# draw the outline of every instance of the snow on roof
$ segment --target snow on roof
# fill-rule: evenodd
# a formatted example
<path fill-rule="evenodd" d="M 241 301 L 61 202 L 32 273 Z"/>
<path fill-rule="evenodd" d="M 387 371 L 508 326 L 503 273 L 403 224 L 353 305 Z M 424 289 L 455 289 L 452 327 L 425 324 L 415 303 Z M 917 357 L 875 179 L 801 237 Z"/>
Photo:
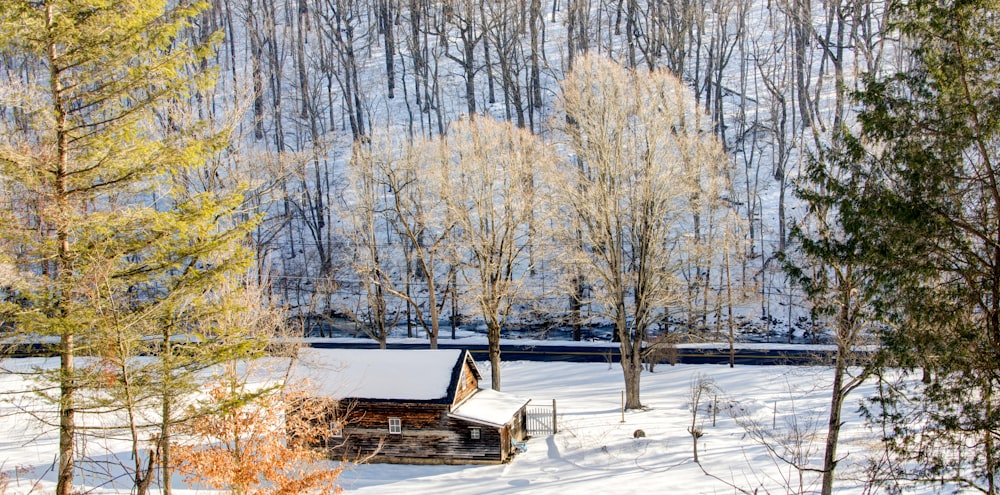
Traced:
<path fill-rule="evenodd" d="M 511 420 L 514 416 L 531 399 L 525 399 L 489 389 L 480 389 L 449 415 L 450 417 L 497 427 L 501 427 Z"/>
<path fill-rule="evenodd" d="M 302 348 L 291 376 L 292 381 L 307 381 L 307 390 L 320 396 L 341 399 L 379 399 L 399 401 L 437 401 L 448 398 L 451 382 L 457 378 L 456 370 L 466 351 L 458 349 L 426 350 L 330 349 Z"/>

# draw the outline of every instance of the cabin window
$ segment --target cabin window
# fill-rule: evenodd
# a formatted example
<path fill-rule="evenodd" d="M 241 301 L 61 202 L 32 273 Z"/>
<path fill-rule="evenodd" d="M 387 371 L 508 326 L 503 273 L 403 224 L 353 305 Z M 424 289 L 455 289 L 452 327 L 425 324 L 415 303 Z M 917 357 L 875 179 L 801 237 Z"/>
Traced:
<path fill-rule="evenodd" d="M 343 438 L 343 423 L 340 421 L 335 421 L 330 424 L 330 436 L 334 438 Z"/>
<path fill-rule="evenodd" d="M 389 418 L 388 422 L 389 426 L 389 434 L 401 434 L 401 418 Z"/>
<path fill-rule="evenodd" d="M 477 427 L 474 427 L 470 428 L 470 438 L 473 440 L 479 440 L 481 437 L 481 429 Z"/>

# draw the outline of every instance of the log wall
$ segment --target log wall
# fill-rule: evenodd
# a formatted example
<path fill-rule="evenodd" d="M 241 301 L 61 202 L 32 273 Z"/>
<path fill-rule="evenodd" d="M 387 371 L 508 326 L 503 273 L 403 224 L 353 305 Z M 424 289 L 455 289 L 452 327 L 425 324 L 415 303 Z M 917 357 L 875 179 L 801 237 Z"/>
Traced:
<path fill-rule="evenodd" d="M 358 459 L 373 456 L 372 461 L 441 464 L 498 463 L 508 460 L 510 433 L 507 427 L 499 428 L 476 424 L 449 418 L 447 405 L 411 404 L 367 404 L 357 407 L 348 419 L 343 438 L 331 438 L 326 445 L 334 445 L 328 454 L 334 459 Z M 388 418 L 401 418 L 401 434 L 389 434 Z M 472 428 L 479 428 L 480 438 L 472 438 Z"/>

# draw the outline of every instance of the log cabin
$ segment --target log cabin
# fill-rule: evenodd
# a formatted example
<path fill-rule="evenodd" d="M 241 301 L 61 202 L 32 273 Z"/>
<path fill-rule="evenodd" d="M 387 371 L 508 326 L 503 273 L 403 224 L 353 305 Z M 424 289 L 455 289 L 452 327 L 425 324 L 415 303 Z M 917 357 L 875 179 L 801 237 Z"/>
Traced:
<path fill-rule="evenodd" d="M 527 399 L 479 387 L 481 375 L 468 351 L 456 349 L 431 350 L 317 349 L 301 349 L 291 379 L 307 382 L 308 395 L 329 404 L 327 412 L 315 420 L 329 422 L 328 435 L 317 443 L 331 458 L 350 460 L 363 459 L 374 462 L 425 464 L 497 464 L 509 461 L 516 452 L 524 449 Z"/>

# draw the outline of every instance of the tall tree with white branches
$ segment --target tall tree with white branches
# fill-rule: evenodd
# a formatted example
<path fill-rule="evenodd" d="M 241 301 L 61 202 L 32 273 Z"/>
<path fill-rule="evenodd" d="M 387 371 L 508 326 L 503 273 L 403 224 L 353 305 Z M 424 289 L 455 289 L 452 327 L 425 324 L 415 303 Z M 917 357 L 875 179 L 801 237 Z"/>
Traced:
<path fill-rule="evenodd" d="M 676 77 L 665 71 L 649 71 L 625 68 L 605 58 L 590 56 L 579 59 L 562 85 L 562 103 L 565 114 L 565 133 L 575 158 L 563 164 L 554 180 L 560 184 L 560 205 L 570 220 L 564 238 L 568 249 L 565 262 L 583 267 L 593 282 L 591 298 L 603 316 L 613 323 L 616 339 L 620 345 L 627 409 L 642 408 L 639 392 L 644 344 L 651 326 L 661 321 L 669 307 L 682 301 L 685 293 L 678 280 L 683 254 L 692 251 L 698 241 L 695 220 L 700 201 L 719 196 L 725 185 L 726 154 L 711 132 L 709 121 L 700 114 L 691 91 Z"/>

